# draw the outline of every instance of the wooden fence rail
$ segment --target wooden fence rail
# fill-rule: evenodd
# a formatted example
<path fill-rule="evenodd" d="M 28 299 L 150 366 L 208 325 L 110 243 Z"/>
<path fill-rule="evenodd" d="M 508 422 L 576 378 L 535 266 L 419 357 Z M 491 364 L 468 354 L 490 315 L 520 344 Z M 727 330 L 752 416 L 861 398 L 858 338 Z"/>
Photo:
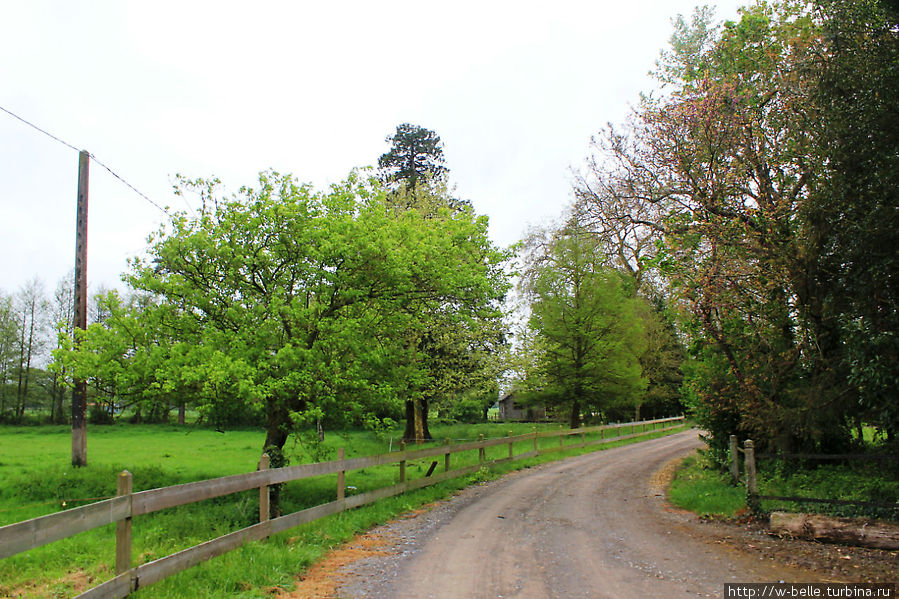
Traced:
<path fill-rule="evenodd" d="M 105 525 L 116 523 L 116 577 L 78 595 L 79 599 L 122 598 L 133 592 L 214 557 L 235 549 L 248 542 L 259 540 L 308 522 L 392 496 L 478 471 L 482 467 L 533 457 L 554 451 L 583 448 L 673 429 L 682 425 L 684 416 L 578 429 L 538 432 L 487 439 L 453 445 L 447 444 L 409 451 L 402 444 L 400 451 L 380 455 L 343 459 L 343 450 L 339 450 L 338 460 L 269 469 L 268 456 L 262 455 L 258 471 L 132 493 L 132 476 L 125 470 L 118 476 L 116 497 L 84 506 L 0 527 L 0 559 L 7 557 Z M 260 523 L 250 526 L 136 567 L 131 566 L 131 518 L 165 509 L 258 488 L 260 495 Z M 337 500 L 269 520 L 268 509 L 269 486 L 329 474 L 338 474 Z M 399 483 L 347 497 L 345 493 L 345 472 L 390 464 L 400 464 Z M 444 472 L 412 480 L 406 479 L 406 462 L 444 456 Z M 451 470 L 451 454 L 474 450 L 479 452 L 479 463 Z M 486 448 L 508 444 L 508 457 L 486 461 Z M 560 446 L 539 449 L 537 439 L 559 437 Z M 514 444 L 531 441 L 531 451 L 514 454 Z M 564 445 L 564 437 L 581 435 L 580 443 Z M 601 438 L 587 441 L 585 435 L 599 432 Z M 632 432 L 622 435 L 623 428 L 630 428 Z"/>

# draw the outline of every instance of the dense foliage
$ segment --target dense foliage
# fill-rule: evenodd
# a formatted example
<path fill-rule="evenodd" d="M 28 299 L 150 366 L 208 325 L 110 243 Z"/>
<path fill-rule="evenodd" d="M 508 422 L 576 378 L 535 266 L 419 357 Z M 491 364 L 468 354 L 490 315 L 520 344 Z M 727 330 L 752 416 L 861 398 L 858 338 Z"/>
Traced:
<path fill-rule="evenodd" d="M 213 418 L 226 420 L 236 412 L 254 410 L 263 418 L 267 433 L 265 448 L 277 463 L 290 432 L 317 422 L 336 426 L 365 424 L 374 427 L 400 415 L 402 398 L 428 386 L 435 373 L 419 349 L 423 318 L 439 313 L 450 328 L 493 309 L 506 280 L 500 266 L 503 256 L 487 239 L 486 220 L 467 209 L 427 216 L 417 209 L 393 210 L 378 183 L 355 174 L 326 192 L 318 192 L 288 176 L 270 172 L 261 174 L 258 188 L 244 188 L 234 197 L 221 197 L 213 182 L 181 181 L 182 188 L 201 192 L 204 208 L 195 218 L 180 214 L 152 242 L 149 261 L 135 261 L 127 282 L 149 300 L 128 307 L 110 297 L 110 319 L 85 331 L 79 347 L 58 355 L 74 374 L 112 384 L 116 394 L 140 393 L 147 397 L 190 392 Z"/>
<path fill-rule="evenodd" d="M 872 0 L 814 5 L 795 1 L 745 7 L 739 20 L 715 29 L 707 11 L 698 11 L 691 24 L 679 19 L 671 49 L 659 61 L 657 93 L 644 96 L 623 128 L 606 128 L 596 141 L 597 155 L 578 183 L 579 212 L 592 217 L 600 234 L 626 241 L 628 264 L 648 264 L 663 280 L 670 305 L 680 307 L 682 329 L 690 338 L 693 361 L 687 369 L 686 396 L 720 449 L 731 432 L 781 449 L 836 450 L 850 442 L 849 427 L 868 419 L 889 437 L 896 433 L 896 286 L 897 126 L 897 14 Z"/>

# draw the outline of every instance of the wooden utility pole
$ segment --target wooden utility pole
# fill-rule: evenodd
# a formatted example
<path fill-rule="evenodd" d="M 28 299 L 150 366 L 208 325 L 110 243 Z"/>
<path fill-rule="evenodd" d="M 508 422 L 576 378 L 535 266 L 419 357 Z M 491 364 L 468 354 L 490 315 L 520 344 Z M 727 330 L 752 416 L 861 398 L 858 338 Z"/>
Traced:
<path fill-rule="evenodd" d="M 90 153 L 84 150 L 79 153 L 79 162 L 76 219 L 76 246 L 74 292 L 74 332 L 76 346 L 79 332 L 85 330 L 87 325 L 87 240 L 89 171 Z M 76 380 L 72 396 L 72 466 L 87 466 L 86 429 L 86 398 L 87 384 L 85 380 Z"/>

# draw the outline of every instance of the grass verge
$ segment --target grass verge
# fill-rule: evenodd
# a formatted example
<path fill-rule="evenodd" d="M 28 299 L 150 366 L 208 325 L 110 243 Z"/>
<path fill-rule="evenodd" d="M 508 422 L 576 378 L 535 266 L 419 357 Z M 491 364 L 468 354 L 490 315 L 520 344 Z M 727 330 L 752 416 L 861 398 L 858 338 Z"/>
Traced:
<path fill-rule="evenodd" d="M 732 484 L 729 474 L 723 474 L 716 468 L 708 464 L 703 454 L 694 454 L 684 460 L 677 469 L 668 491 L 668 498 L 674 505 L 706 517 L 721 517 L 730 518 L 746 510 L 746 498 L 744 489 Z"/>
<path fill-rule="evenodd" d="M 133 472 L 136 490 L 249 471 L 256 462 L 263 435 L 260 431 L 239 431 L 223 434 L 208 430 L 130 425 L 98 428 L 89 432 L 89 467 L 75 470 L 68 466 L 69 430 L 63 427 L 0 428 L 0 476 L 5 481 L 0 491 L 0 523 L 19 521 L 87 500 L 114 494 L 115 474 L 125 467 Z M 498 477 L 506 472 L 591 451 L 568 449 L 525 460 L 509 463 L 343 513 L 296 528 L 259 543 L 252 543 L 138 592 L 136 597 L 267 597 L 276 588 L 291 589 L 297 576 L 322 556 L 359 533 L 413 509 L 448 496 L 471 483 Z M 114 560 L 114 525 L 97 529 L 0 561 L 0 597 L 70 597 L 111 577 Z M 133 563 L 144 563 L 254 523 L 258 512 L 258 493 L 248 492 L 167 510 L 134 519 Z M 285 513 L 333 500 L 336 487 L 334 475 L 287 484 L 283 493 Z M 347 457 L 385 452 L 396 440 L 358 431 L 330 435 L 324 447 L 313 448 L 321 456 L 347 446 Z M 531 432 L 532 425 L 485 425 L 434 426 L 434 437 L 458 441 Z M 360 492 L 395 483 L 398 469 L 395 465 L 350 472 L 347 477 L 348 492 Z M 293 464 L 311 460 L 313 449 L 299 445 L 291 448 Z M 453 455 L 453 468 L 477 462 L 477 451 Z M 429 462 L 407 464 L 408 478 L 425 476 Z M 487 448 L 487 460 L 506 457 L 508 445 Z M 559 439 L 538 439 L 541 449 L 558 448 Z M 531 450 L 532 439 L 515 445 L 515 454 Z M 629 440 L 601 446 L 605 448 L 637 441 Z M 669 433 L 653 433 L 642 440 Z M 600 437 L 587 434 L 586 441 Z M 556 424 L 541 429 L 559 429 Z"/>

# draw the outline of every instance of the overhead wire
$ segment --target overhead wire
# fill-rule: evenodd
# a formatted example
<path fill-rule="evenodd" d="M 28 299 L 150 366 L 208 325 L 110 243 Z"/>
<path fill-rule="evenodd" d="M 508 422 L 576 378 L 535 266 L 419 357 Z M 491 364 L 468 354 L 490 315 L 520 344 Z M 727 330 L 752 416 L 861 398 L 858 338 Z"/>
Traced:
<path fill-rule="evenodd" d="M 113 170 L 93 154 L 88 152 L 89 157 L 95 162 L 107 171 L 114 177 L 156 208 L 168 216 L 171 216 L 167 209 L 158 204 Z M 57 142 L 80 153 L 82 151 L 77 147 L 29 121 L 7 109 L 0 105 L 0 110 Z M 188 203 L 188 209 L 192 209 Z"/>

